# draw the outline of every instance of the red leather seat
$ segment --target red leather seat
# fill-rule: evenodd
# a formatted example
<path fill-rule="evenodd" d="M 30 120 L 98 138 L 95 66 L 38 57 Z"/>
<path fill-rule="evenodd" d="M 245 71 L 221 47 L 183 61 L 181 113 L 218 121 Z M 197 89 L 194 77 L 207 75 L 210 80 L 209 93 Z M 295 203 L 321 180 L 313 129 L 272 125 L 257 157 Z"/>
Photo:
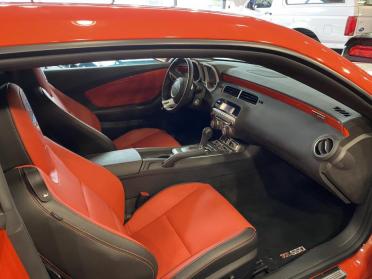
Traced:
<path fill-rule="evenodd" d="M 7 102 L 7 106 L 1 106 L 0 124 L 3 132 L 0 136 L 1 143 L 14 142 L 11 150 L 3 145 L 0 154 L 1 163 L 7 171 L 7 178 L 17 206 L 41 256 L 57 273 L 74 278 L 204 278 L 211 275 L 218 277 L 250 273 L 254 266 L 256 254 L 256 233 L 252 225 L 210 185 L 201 183 L 186 183 L 170 187 L 158 193 L 136 211 L 129 221 L 125 221 L 125 194 L 122 183 L 107 170 L 62 147 L 43 135 L 22 90 L 18 86 L 9 84 L 0 91 L 0 104 Z"/>
<path fill-rule="evenodd" d="M 175 139 L 163 130 L 152 128 L 146 128 L 136 129 L 124 134 L 111 142 L 101 131 L 101 124 L 96 115 L 86 107 L 64 94 L 59 90 L 49 83 L 43 71 L 39 68 L 33 69 L 34 78 L 39 88 L 39 94 L 43 95 L 44 99 L 44 103 L 40 103 L 35 112 L 38 117 L 42 129 L 47 131 L 48 137 L 51 129 L 51 138 L 56 141 L 78 153 L 82 148 L 82 153 L 97 153 L 111 150 L 101 150 L 99 147 L 102 141 L 106 141 L 105 145 L 109 149 L 116 149 L 151 147 L 177 147 L 181 145 Z M 67 129 L 76 135 L 82 143 L 76 144 L 64 138 Z M 32 104 L 32 95 L 28 95 Z M 83 149 L 91 146 L 87 152 Z M 98 147 L 92 146 L 95 143 Z M 76 128 L 74 132 L 70 130 Z M 54 128 L 49 127 L 53 124 Z M 38 112 L 39 108 L 42 112 Z M 35 95 L 35 92 L 30 93 Z"/>
<path fill-rule="evenodd" d="M 0 266 L 2 267 L 1 272 L 1 278 L 6 279 L 29 279 L 27 272 L 22 263 L 8 236 L 6 231 L 4 229 L 0 229 Z"/>

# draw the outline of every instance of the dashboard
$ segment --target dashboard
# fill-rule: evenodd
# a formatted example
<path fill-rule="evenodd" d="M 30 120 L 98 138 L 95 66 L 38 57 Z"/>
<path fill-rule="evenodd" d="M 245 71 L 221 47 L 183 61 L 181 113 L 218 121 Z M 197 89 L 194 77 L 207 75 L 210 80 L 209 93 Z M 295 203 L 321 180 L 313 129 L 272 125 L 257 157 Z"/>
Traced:
<path fill-rule="evenodd" d="M 372 173 L 369 168 L 372 164 L 372 133 L 371 125 L 362 115 L 339 102 L 316 90 L 291 78 L 261 66 L 233 60 L 205 59 L 194 59 L 192 64 L 194 68 L 194 81 L 203 84 L 206 90 L 204 100 L 211 115 L 211 127 L 220 130 L 225 137 L 229 137 L 243 142 L 259 145 L 273 152 L 318 182 L 347 203 L 361 203 L 364 199 L 368 188 L 372 182 Z"/>

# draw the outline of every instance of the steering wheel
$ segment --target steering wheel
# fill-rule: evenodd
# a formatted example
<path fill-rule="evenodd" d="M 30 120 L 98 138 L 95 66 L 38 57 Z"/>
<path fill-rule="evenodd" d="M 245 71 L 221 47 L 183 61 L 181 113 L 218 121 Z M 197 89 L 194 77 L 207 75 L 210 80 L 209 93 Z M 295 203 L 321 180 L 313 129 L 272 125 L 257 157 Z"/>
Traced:
<path fill-rule="evenodd" d="M 173 60 L 166 73 L 162 89 L 162 104 L 165 110 L 170 111 L 175 111 L 186 105 L 192 101 L 194 88 L 193 83 L 193 66 L 190 58 L 177 58 Z"/>

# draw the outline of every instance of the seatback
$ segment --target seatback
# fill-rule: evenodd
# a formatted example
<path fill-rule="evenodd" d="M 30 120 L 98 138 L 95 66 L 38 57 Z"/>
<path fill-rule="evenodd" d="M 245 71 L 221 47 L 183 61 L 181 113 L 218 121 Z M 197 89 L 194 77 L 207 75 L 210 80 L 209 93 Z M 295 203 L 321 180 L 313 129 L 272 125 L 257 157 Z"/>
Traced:
<path fill-rule="evenodd" d="M 101 125 L 96 115 L 87 108 L 71 98 L 66 95 L 49 83 L 42 69 L 40 68 L 34 68 L 33 72 L 38 83 L 40 87 L 44 88 L 47 93 L 51 99 L 55 102 L 57 106 L 66 112 L 98 131 L 101 131 Z"/>
<path fill-rule="evenodd" d="M 44 136 L 21 88 L 11 83 L 2 87 L 0 91 L 0 128 L 3 132 L 0 136 L 0 162 L 5 165 L 7 179 L 18 208 L 42 258 L 60 274 L 64 277 L 74 276 L 74 278 L 106 278 L 109 269 L 109 278 L 155 278 L 157 273 L 157 266 L 155 258 L 146 248 L 128 236 L 124 224 L 124 204 L 125 198 L 122 184 L 117 178 L 105 169 L 67 150 Z M 12 149 L 2 143 L 13 143 Z M 14 158 L 8 163 L 7 159 L 12 158 L 14 153 Z"/>
<path fill-rule="evenodd" d="M 28 99 L 38 120 L 42 130 L 50 139 L 75 152 L 83 155 L 97 153 L 107 152 L 115 150 L 113 142 L 105 135 L 101 131 L 101 125 L 96 115 L 87 108 L 63 93 L 49 83 L 43 71 L 39 68 L 18 72 L 17 82 L 19 82 L 24 89 Z"/>

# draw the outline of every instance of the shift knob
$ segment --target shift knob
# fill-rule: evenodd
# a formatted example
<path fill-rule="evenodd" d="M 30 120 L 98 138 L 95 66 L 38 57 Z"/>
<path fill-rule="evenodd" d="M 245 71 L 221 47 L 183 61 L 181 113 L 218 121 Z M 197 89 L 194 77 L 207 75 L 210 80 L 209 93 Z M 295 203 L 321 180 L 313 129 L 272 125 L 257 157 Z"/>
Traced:
<path fill-rule="evenodd" d="M 200 147 L 204 147 L 211 138 L 213 135 L 213 130 L 209 127 L 205 127 L 207 128 L 204 128 L 202 132 L 202 136 L 200 142 Z"/>

